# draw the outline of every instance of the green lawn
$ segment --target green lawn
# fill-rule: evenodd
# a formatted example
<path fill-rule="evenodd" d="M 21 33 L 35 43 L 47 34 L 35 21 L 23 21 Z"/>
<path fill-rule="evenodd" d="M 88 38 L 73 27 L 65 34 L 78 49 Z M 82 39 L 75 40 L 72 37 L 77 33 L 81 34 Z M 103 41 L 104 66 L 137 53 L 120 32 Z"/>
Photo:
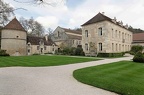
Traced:
<path fill-rule="evenodd" d="M 109 64 L 102 65 L 81 69 L 74 71 L 73 76 L 79 81 L 83 83 L 87 84 L 100 88 L 114 92 L 115 92 L 122 95 L 144 95 L 144 64 L 140 63 L 136 63 L 128 61 L 119 61 L 121 62 L 117 62 Z"/>
<path fill-rule="evenodd" d="M 0 57 L 0 67 L 4 67 L 19 66 L 33 67 L 46 66 L 53 66 L 62 65 L 71 64 L 85 62 L 98 60 L 100 59 L 88 58 L 81 58 L 77 57 L 63 56 L 49 56 L 45 55 L 41 56 L 42 55 L 38 55 L 36 56 L 27 56 L 11 57 Z"/>

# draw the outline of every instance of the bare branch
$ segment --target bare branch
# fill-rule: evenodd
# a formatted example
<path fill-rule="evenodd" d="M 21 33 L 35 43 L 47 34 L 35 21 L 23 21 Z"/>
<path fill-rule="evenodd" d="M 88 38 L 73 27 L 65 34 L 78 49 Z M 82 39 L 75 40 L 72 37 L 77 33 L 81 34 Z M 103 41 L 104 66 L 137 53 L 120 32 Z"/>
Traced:
<path fill-rule="evenodd" d="M 2 9 L 0 12 L 1 13 L 10 12 L 14 12 L 14 11 L 22 9 L 23 10 L 27 11 L 28 10 L 23 8 L 19 8 L 13 9 L 10 8 L 5 10 Z"/>
<path fill-rule="evenodd" d="M 24 1 L 18 0 L 14 0 L 15 2 L 22 3 L 30 4 L 39 5 L 44 5 L 55 6 L 60 3 L 64 2 L 66 0 L 61 0 L 60 2 L 56 2 L 53 0 L 30 0 Z"/>

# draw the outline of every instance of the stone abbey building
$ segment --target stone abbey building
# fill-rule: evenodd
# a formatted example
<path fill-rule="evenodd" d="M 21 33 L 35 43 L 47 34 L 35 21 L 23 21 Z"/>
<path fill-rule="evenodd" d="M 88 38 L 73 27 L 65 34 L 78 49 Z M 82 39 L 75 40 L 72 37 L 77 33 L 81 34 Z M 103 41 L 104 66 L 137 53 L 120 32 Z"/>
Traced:
<path fill-rule="evenodd" d="M 123 25 L 123 23 L 116 20 L 116 18 L 112 19 L 108 17 L 101 13 L 98 13 L 98 14 L 88 21 L 82 25 L 82 45 L 83 49 L 86 54 L 105 53 L 118 53 L 128 51 L 131 49 L 132 40 L 133 35 L 131 31 L 128 30 L 128 25 Z"/>
<path fill-rule="evenodd" d="M 56 46 L 54 42 L 49 39 L 48 40 L 48 36 L 44 37 L 35 37 L 27 36 L 27 31 L 24 30 L 26 29 L 24 29 L 16 18 L 13 19 L 13 20 L 9 22 L 6 26 L 2 28 L 1 26 L 0 29 L 1 27 L 0 32 L 0 49 L 2 50 L 6 50 L 6 52 L 12 56 L 23 56 L 35 54 L 54 53 L 55 51 Z"/>

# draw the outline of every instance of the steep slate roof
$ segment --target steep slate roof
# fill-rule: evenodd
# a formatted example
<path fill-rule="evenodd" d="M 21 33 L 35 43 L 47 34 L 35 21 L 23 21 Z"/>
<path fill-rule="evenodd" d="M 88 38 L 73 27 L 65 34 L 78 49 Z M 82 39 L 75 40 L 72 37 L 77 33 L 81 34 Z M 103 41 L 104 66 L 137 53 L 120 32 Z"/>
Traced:
<path fill-rule="evenodd" d="M 66 32 L 71 33 L 78 34 L 82 35 L 82 33 L 83 32 L 74 30 L 63 28 L 62 29 Z"/>
<path fill-rule="evenodd" d="M 108 21 L 117 25 L 128 30 L 126 27 L 128 26 L 120 25 L 120 22 L 114 21 L 114 19 L 112 19 L 104 15 L 105 14 L 98 13 L 98 14 L 88 21 L 81 26 L 83 26 L 95 23 L 103 21 Z"/>
<path fill-rule="evenodd" d="M 134 34 L 133 35 L 133 42 L 144 42 L 144 33 L 136 33 Z"/>
<path fill-rule="evenodd" d="M 112 19 L 100 13 L 98 13 L 98 14 L 88 21 L 81 26 L 83 26 L 91 24 L 98 22 L 107 20 L 108 21 L 112 21 Z"/>
<path fill-rule="evenodd" d="M 78 31 L 64 28 L 60 27 L 62 29 L 63 29 L 70 39 L 75 39 L 82 40 L 82 31 Z M 72 34 L 69 34 L 70 33 Z M 74 34 L 76 35 L 73 35 Z M 80 37 L 80 35 L 81 35 L 81 36 Z"/>
<path fill-rule="evenodd" d="M 56 44 L 50 39 L 49 38 L 47 42 L 45 38 L 46 37 L 37 37 L 31 36 L 27 36 L 27 42 L 30 42 L 32 46 L 33 45 L 39 45 L 39 43 L 42 39 L 44 41 L 44 45 L 46 45 L 50 46 L 54 44 L 55 46 Z"/>
<path fill-rule="evenodd" d="M 69 35 L 67 36 L 71 38 L 69 39 L 75 39 L 82 40 L 82 36 L 79 36 L 67 34 Z"/>
<path fill-rule="evenodd" d="M 12 29 L 17 30 L 26 31 L 22 26 L 19 21 L 15 18 L 7 24 L 4 28 L 5 29 Z"/>

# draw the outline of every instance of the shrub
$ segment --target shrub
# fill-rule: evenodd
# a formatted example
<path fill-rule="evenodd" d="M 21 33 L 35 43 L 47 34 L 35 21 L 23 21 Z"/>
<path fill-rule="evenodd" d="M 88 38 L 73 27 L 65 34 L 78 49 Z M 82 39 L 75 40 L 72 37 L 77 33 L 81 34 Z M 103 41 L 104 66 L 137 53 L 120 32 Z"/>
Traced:
<path fill-rule="evenodd" d="M 136 53 L 133 59 L 134 62 L 137 62 L 144 63 L 144 57 L 142 53 L 142 51 L 141 53 L 140 51 Z"/>
<path fill-rule="evenodd" d="M 70 51 L 68 47 L 65 47 L 63 50 L 63 54 L 65 55 L 69 54 L 69 50 Z"/>
<path fill-rule="evenodd" d="M 82 48 L 83 47 L 77 47 L 75 51 L 75 55 L 84 56 L 85 56 L 85 54 Z"/>
<path fill-rule="evenodd" d="M 0 56 L 11 56 L 5 52 L 7 51 L 5 50 L 0 50 Z"/>
<path fill-rule="evenodd" d="M 60 54 L 60 53 L 64 55 L 72 55 L 85 56 L 85 52 L 84 54 L 82 47 L 76 47 L 78 48 L 73 47 L 69 48 L 71 47 L 66 47 L 60 52 L 56 52 L 56 54 Z"/>
<path fill-rule="evenodd" d="M 132 52 L 130 53 L 134 55 L 135 54 L 139 51 L 143 52 L 141 51 L 143 51 L 143 46 L 139 45 L 135 45 L 134 47 L 133 45 L 130 52 Z"/>
<path fill-rule="evenodd" d="M 99 52 L 98 57 L 121 57 L 126 53 L 123 52 L 121 53 L 100 53 Z"/>

